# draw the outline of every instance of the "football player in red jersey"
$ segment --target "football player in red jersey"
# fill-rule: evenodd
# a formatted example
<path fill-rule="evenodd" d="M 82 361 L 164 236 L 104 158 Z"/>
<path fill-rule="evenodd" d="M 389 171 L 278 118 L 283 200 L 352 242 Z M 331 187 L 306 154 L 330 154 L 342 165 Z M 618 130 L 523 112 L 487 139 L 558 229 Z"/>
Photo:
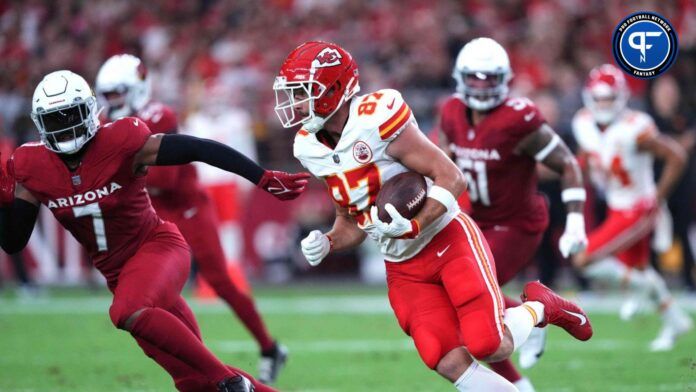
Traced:
<path fill-rule="evenodd" d="M 461 213 L 456 200 L 466 186 L 463 174 L 448 157 L 422 134 L 408 105 L 397 90 L 385 89 L 363 95 L 356 95 L 360 91 L 358 66 L 349 53 L 336 44 L 314 41 L 302 44 L 289 54 L 275 79 L 276 113 L 285 128 L 302 125 L 294 140 L 293 154 L 312 174 L 326 182 L 328 192 L 336 206 L 336 217 L 333 228 L 326 233 L 314 229 L 301 243 L 301 249 L 309 264 L 316 267 L 330 252 L 344 250 L 360 245 L 368 236 L 378 243 L 385 260 L 389 301 L 401 328 L 411 338 L 425 365 L 453 383 L 457 391 L 518 391 L 515 386 L 477 361 L 498 362 L 508 357 L 523 344 L 535 326 L 557 325 L 579 340 L 589 340 L 593 334 L 591 324 L 581 308 L 557 295 L 539 282 L 526 283 L 522 297 L 525 302 L 519 306 L 504 309 L 490 250 L 478 227 L 466 214 Z M 391 218 L 389 224 L 380 220 L 375 202 L 383 182 L 410 170 L 429 178 L 425 204 L 413 219 L 406 219 L 389 203 L 384 208 Z"/>
<path fill-rule="evenodd" d="M 82 77 L 69 71 L 56 71 L 45 76 L 35 90 L 32 100 L 32 115 L 41 136 L 41 142 L 23 144 L 15 151 L 5 170 L 0 170 L 0 246 L 9 253 L 17 252 L 26 245 L 36 220 L 39 204 L 45 205 L 59 221 L 87 250 L 95 266 L 105 277 L 114 297 L 108 314 L 116 327 L 130 332 L 144 352 L 170 373 L 178 390 L 188 391 L 272 391 L 269 387 L 257 382 L 240 370 L 225 365 L 204 346 L 195 318 L 180 294 L 188 275 L 190 260 L 189 247 L 174 224 L 162 221 L 152 207 L 146 189 L 147 166 L 185 164 L 194 161 L 201 161 L 242 176 L 284 201 L 299 196 L 306 186 L 308 173 L 293 174 L 265 170 L 235 150 L 217 142 L 183 135 L 152 135 L 143 120 L 128 117 L 100 126 L 96 98 L 89 85 Z"/>
<path fill-rule="evenodd" d="M 531 262 L 548 224 L 548 213 L 545 199 L 537 191 L 536 164 L 540 162 L 561 176 L 563 189 L 562 196 L 568 212 L 565 231 L 560 239 L 559 247 L 563 256 L 567 257 L 584 249 L 587 242 L 582 211 L 585 199 L 585 192 L 579 167 L 572 153 L 549 125 L 532 101 L 526 98 L 508 98 L 508 90 L 512 72 L 507 54 L 503 47 L 490 38 L 477 38 L 466 44 L 459 52 L 452 75 L 457 83 L 457 92 L 444 103 L 440 120 L 442 149 L 451 154 L 467 179 L 472 217 L 481 228 L 492 250 L 496 264 L 498 282 L 502 287 Z M 492 364 L 494 369 L 521 388 L 532 387 L 508 362 Z M 536 355 L 529 356 L 527 349 L 543 341 L 542 330 L 537 330 L 520 353 L 522 364 L 526 367 L 536 362 Z M 518 306 L 518 302 L 506 297 L 506 306 Z M 540 354 L 543 346 L 537 345 L 536 354 Z"/>
<path fill-rule="evenodd" d="M 287 350 L 285 346 L 277 344 L 268 332 L 251 296 L 241 291 L 233 282 L 227 272 L 225 257 L 219 236 L 217 219 L 213 203 L 198 181 L 196 170 L 192 163 L 187 165 L 149 168 L 147 179 L 147 187 L 153 206 L 160 217 L 177 225 L 191 249 L 201 275 L 215 291 L 234 311 L 258 343 L 261 353 L 259 368 L 259 380 L 268 384 L 274 383 L 287 358 Z M 151 100 L 149 80 L 146 67 L 139 58 L 128 54 L 120 54 L 109 58 L 102 66 L 97 75 L 95 86 L 96 93 L 104 105 L 108 119 L 114 121 L 121 117 L 130 116 L 142 119 L 154 134 L 178 134 L 178 125 L 175 113 L 169 106 Z"/>

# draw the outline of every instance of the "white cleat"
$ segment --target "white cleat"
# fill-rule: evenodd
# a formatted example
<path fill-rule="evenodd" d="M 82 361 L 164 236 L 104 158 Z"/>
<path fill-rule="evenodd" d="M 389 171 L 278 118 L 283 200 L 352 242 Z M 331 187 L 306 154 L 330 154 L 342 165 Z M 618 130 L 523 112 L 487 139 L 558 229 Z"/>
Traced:
<path fill-rule="evenodd" d="M 666 312 L 663 326 L 658 335 L 650 344 L 650 350 L 654 352 L 660 352 L 669 351 L 673 349 L 675 342 L 677 338 L 693 329 L 693 322 L 687 314 L 673 304 Z"/>
<path fill-rule="evenodd" d="M 621 320 L 628 321 L 632 319 L 639 311 L 641 307 L 641 304 L 639 299 L 635 297 L 630 297 L 624 301 L 624 302 L 621 306 L 619 314 Z"/>
<path fill-rule="evenodd" d="M 519 380 L 513 383 L 513 385 L 517 388 L 519 392 L 535 392 L 535 390 L 532 384 L 528 378 L 524 377 Z"/>
<path fill-rule="evenodd" d="M 547 333 L 545 328 L 540 328 L 534 327 L 527 340 L 519 349 L 519 364 L 524 370 L 532 367 L 536 364 L 543 353 L 544 353 L 546 341 L 546 335 Z"/>

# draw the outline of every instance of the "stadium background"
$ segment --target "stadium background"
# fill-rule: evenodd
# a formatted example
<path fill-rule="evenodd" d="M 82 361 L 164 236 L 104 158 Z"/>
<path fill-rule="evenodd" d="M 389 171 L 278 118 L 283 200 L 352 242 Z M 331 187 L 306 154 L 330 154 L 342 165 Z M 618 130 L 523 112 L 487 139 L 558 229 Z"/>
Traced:
<path fill-rule="evenodd" d="M 692 219 L 696 206 L 696 163 L 693 157 L 696 135 L 696 7 L 692 1 L 507 0 L 477 1 L 375 0 L 371 1 L 333 0 L 200 1 L 190 0 L 114 1 L 56 1 L 20 0 L 0 2 L 0 150 L 4 162 L 15 146 L 39 137 L 29 117 L 31 92 L 44 74 L 57 69 L 71 69 L 93 83 L 98 68 L 109 56 L 124 52 L 138 55 L 147 63 L 152 80 L 154 98 L 177 108 L 183 131 L 220 140 L 259 160 L 266 168 L 300 170 L 290 151 L 294 133 L 281 128 L 273 111 L 272 81 L 286 53 L 303 41 L 318 38 L 339 43 L 353 54 L 360 67 L 362 92 L 386 87 L 400 89 L 411 106 L 423 131 L 435 136 L 438 105 L 454 88 L 451 72 L 454 57 L 463 44 L 476 36 L 489 36 L 499 41 L 510 54 L 514 75 L 512 95 L 530 96 L 562 137 L 571 145 L 570 118 L 581 105 L 580 91 L 589 68 L 604 62 L 613 62 L 609 39 L 618 20 L 636 10 L 654 10 L 669 19 L 678 31 L 680 50 L 676 63 L 666 74 L 651 82 L 628 77 L 632 94 L 630 106 L 652 114 L 661 131 L 675 137 L 689 152 L 689 166 L 670 202 L 675 228 L 675 245 L 665 254 L 655 256 L 655 263 L 666 275 L 672 288 L 694 291 L 693 245 L 696 241 L 696 228 Z M 346 291 L 381 293 L 383 266 L 379 255 L 368 245 L 355 252 L 335 255 L 311 271 L 297 249 L 299 240 L 310 228 L 331 225 L 334 210 L 320 183 L 288 207 L 227 174 L 202 166 L 199 173 L 218 203 L 223 238 L 232 273 L 243 285 L 244 275 L 259 284 L 274 284 L 261 295 L 289 297 L 299 292 L 322 293 L 328 283 L 351 282 Z M 57 227 L 52 217 L 44 212 L 27 251 L 12 259 L 0 252 L 0 298 L 19 298 L 62 296 L 41 287 L 101 285 L 74 241 Z M 525 273 L 563 289 L 587 289 L 555 250 L 564 219 L 557 180 L 541 184 L 552 205 L 552 223 L 535 265 Z M 587 211 L 595 220 L 602 216 L 601 194 Z M 0 315 L 0 335 L 12 332 Z M 360 282 L 377 283 L 377 289 L 351 285 Z M 6 314 L 12 314 L 13 302 L 3 302 Z"/>

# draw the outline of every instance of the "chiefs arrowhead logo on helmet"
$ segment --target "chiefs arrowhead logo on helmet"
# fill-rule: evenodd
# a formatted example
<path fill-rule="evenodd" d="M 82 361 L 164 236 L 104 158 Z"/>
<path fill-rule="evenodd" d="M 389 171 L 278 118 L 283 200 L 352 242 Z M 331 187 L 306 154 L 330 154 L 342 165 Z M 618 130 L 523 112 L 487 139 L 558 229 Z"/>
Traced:
<path fill-rule="evenodd" d="M 314 68 L 329 67 L 333 66 L 340 65 L 342 56 L 335 48 L 327 47 L 320 52 L 316 57 L 312 63 L 312 67 Z"/>

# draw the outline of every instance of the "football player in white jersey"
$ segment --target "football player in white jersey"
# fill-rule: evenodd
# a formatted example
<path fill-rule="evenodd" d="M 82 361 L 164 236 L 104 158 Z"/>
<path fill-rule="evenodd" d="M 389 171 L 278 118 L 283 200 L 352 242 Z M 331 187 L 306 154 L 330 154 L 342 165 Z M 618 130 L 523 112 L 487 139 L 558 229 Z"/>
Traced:
<path fill-rule="evenodd" d="M 490 250 L 479 229 L 470 218 L 460 212 L 456 200 L 465 187 L 462 174 L 448 157 L 421 133 L 410 109 L 397 90 L 386 89 L 358 97 L 359 75 L 357 65 L 349 53 L 335 44 L 314 41 L 303 44 L 289 54 L 275 80 L 276 112 L 284 127 L 302 126 L 295 139 L 294 154 L 313 175 L 325 181 L 338 213 L 333 228 L 328 232 L 313 231 L 301 243 L 302 252 L 312 266 L 318 265 L 328 253 L 358 246 L 368 235 L 378 243 L 386 261 L 389 300 L 401 327 L 413 340 L 424 363 L 454 384 L 459 391 L 517 391 L 515 387 L 502 377 L 478 364 L 477 360 L 496 362 L 506 358 L 526 340 L 534 326 L 558 325 L 578 339 L 587 341 L 593 332 L 586 314 L 576 305 L 563 299 L 537 281 L 525 285 L 522 306 L 504 309 Z M 412 220 L 404 218 L 389 204 L 385 207 L 391 218 L 391 223 L 380 222 L 374 203 L 382 183 L 394 176 L 410 170 L 429 178 L 426 203 Z"/>
<path fill-rule="evenodd" d="M 608 209 L 607 219 L 588 235 L 588 249 L 576 255 L 573 261 L 589 278 L 602 280 L 629 288 L 654 299 L 663 316 L 664 323 L 659 335 L 651 344 L 651 350 L 664 351 L 672 348 L 676 337 L 692 328 L 692 321 L 674 302 L 663 279 L 649 264 L 650 250 L 650 236 L 654 228 L 660 205 L 668 196 L 682 173 L 686 161 L 684 150 L 672 139 L 659 133 L 651 117 L 644 112 L 628 109 L 626 105 L 629 93 L 622 71 L 612 65 L 606 64 L 594 68 L 591 72 L 583 92 L 584 108 L 577 112 L 573 120 L 573 131 L 579 146 L 582 158 L 587 164 L 591 177 L 605 193 Z M 653 158 L 664 160 L 664 168 L 658 183 L 653 178 Z"/>

